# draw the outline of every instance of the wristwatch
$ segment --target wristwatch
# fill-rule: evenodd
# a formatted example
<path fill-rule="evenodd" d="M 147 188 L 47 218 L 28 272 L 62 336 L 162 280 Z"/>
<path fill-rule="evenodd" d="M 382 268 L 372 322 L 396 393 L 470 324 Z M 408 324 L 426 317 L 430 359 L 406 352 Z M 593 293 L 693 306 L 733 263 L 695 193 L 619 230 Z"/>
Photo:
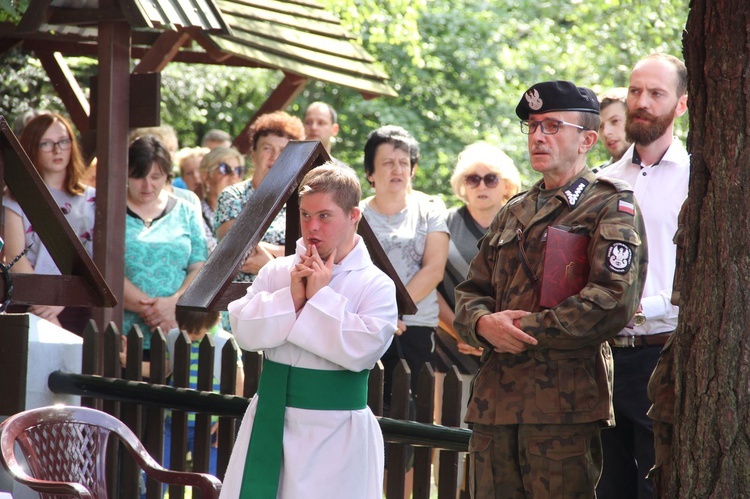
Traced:
<path fill-rule="evenodd" d="M 646 321 L 646 317 L 643 313 L 639 311 L 634 315 L 633 320 L 633 324 L 636 326 L 640 326 L 644 325 Z"/>

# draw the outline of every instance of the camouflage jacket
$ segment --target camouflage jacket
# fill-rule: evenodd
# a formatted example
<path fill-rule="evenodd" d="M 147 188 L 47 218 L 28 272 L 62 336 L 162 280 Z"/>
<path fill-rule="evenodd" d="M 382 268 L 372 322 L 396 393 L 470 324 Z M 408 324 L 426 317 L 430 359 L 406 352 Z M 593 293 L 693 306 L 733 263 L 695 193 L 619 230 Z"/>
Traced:
<path fill-rule="evenodd" d="M 479 253 L 472 263 L 467 280 L 457 287 L 455 329 L 467 343 L 485 347 L 482 366 L 473 383 L 466 422 L 485 424 L 567 424 L 602 421 L 612 425 L 614 417 L 611 401 L 613 367 L 611 350 L 606 341 L 622 330 L 636 312 L 646 275 L 647 253 L 643 220 L 630 186 L 622 181 L 597 177 L 588 170 L 562 188 L 536 212 L 541 182 L 511 200 L 498 214 L 480 245 Z M 529 279 L 520 259 L 518 230 L 522 230 L 525 252 L 530 267 L 541 280 L 547 226 L 566 226 L 573 232 L 589 236 L 588 255 L 590 270 L 586 287 L 553 308 L 543 309 L 539 303 L 539 290 Z M 525 310 L 533 313 L 519 320 L 521 329 L 539 341 L 520 354 L 496 353 L 475 330 L 480 316 L 504 310 Z"/>

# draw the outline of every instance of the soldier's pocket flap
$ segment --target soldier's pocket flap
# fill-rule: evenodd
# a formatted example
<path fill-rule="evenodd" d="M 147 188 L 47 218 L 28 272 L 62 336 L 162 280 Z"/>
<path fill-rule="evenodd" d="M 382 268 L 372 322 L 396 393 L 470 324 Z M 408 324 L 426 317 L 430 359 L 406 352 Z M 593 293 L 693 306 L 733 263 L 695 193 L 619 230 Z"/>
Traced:
<path fill-rule="evenodd" d="M 495 233 L 490 240 L 490 247 L 498 247 L 503 246 L 515 240 L 517 236 L 517 233 L 515 229 L 506 229 L 499 233 Z"/>
<path fill-rule="evenodd" d="M 469 444 L 468 449 L 469 453 L 484 452 L 488 450 L 492 442 L 492 437 L 488 435 L 477 432 L 475 429 L 472 433 Z"/>
<path fill-rule="evenodd" d="M 580 297 L 593 303 L 603 310 L 613 310 L 618 303 L 618 300 L 614 298 L 609 290 L 590 281 L 581 291 L 579 294 Z"/>
<path fill-rule="evenodd" d="M 584 455 L 587 451 L 585 438 L 582 436 L 574 436 L 572 437 L 533 437 L 528 439 L 528 449 L 530 454 L 540 457 L 557 461 L 562 461 L 569 458 Z"/>
<path fill-rule="evenodd" d="M 638 233 L 634 229 L 633 227 L 625 224 L 607 223 L 603 223 L 599 225 L 599 232 L 604 239 L 612 241 L 618 241 L 637 246 L 641 245 L 641 239 Z"/>

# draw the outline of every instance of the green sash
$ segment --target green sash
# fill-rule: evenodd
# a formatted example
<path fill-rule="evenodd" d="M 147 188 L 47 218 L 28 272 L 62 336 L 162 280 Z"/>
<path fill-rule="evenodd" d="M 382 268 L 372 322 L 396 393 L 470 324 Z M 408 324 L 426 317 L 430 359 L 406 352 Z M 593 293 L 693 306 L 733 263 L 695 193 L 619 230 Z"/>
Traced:
<path fill-rule="evenodd" d="M 243 479 L 240 494 L 240 499 L 276 499 L 282 459 L 283 435 L 285 407 L 291 407 L 316 410 L 359 410 L 367 407 L 367 388 L 369 373 L 368 369 L 360 372 L 318 370 L 294 367 L 264 359 L 258 392 L 258 402 L 245 464 Z"/>

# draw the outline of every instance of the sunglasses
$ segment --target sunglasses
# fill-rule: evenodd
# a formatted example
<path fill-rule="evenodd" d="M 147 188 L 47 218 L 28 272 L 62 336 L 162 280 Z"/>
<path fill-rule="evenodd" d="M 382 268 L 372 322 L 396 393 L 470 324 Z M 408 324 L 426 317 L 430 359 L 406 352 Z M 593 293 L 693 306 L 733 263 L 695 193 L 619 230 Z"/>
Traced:
<path fill-rule="evenodd" d="M 464 177 L 464 181 L 465 185 L 471 188 L 477 188 L 483 180 L 486 188 L 493 188 L 497 186 L 500 180 L 498 174 L 490 173 L 482 176 L 475 174 L 467 175 Z"/>
<path fill-rule="evenodd" d="M 235 174 L 239 177 L 243 177 L 245 173 L 246 169 L 244 166 L 233 167 L 224 163 L 220 163 L 210 170 L 212 171 L 216 169 L 223 175 L 230 175 Z"/>

